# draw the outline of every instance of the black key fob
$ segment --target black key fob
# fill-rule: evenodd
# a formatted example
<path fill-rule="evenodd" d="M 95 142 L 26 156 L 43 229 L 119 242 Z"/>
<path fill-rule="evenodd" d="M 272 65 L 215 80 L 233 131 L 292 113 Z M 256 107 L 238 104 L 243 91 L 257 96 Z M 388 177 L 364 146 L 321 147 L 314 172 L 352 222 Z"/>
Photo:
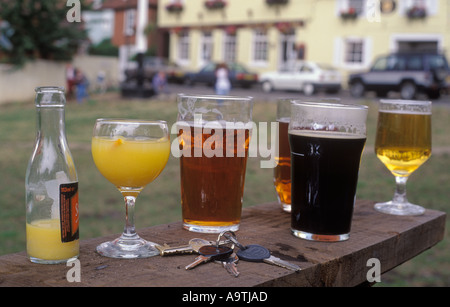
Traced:
<path fill-rule="evenodd" d="M 249 245 L 244 248 L 246 249 L 241 249 L 236 253 L 239 258 L 245 261 L 254 262 L 261 262 L 265 259 L 269 258 L 270 256 L 270 251 L 266 248 L 260 245 Z"/>

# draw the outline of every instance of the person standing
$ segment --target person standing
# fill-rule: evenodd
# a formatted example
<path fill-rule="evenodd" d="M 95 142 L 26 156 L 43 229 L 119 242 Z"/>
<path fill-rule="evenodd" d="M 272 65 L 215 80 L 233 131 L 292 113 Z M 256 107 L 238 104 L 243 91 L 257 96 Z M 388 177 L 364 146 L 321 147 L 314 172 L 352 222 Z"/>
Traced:
<path fill-rule="evenodd" d="M 215 91 L 217 95 L 228 95 L 231 89 L 231 83 L 229 79 L 228 69 L 226 63 L 222 63 L 217 65 L 215 74 L 216 76 Z"/>
<path fill-rule="evenodd" d="M 76 75 L 75 73 L 76 79 L 76 95 L 77 103 L 82 103 L 86 100 L 88 96 L 88 92 L 87 92 L 89 84 L 89 82 L 87 78 L 83 72 L 79 69 L 76 69 Z"/>
<path fill-rule="evenodd" d="M 152 80 L 153 88 L 154 91 L 156 95 L 163 93 L 168 93 L 167 80 L 164 71 L 160 71 L 156 73 Z"/>
<path fill-rule="evenodd" d="M 75 79 L 75 70 L 72 64 L 68 63 L 66 66 L 66 77 L 67 95 L 66 93 L 67 98 L 72 98 L 74 94 L 74 87 L 76 82 Z"/>

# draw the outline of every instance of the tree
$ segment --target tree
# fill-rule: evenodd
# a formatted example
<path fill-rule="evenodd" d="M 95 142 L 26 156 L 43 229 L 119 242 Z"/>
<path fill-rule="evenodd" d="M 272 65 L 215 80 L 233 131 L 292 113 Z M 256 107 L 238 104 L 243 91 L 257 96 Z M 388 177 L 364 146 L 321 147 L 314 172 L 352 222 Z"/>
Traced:
<path fill-rule="evenodd" d="M 71 60 L 73 56 L 77 51 L 80 44 L 87 39 L 87 34 L 83 27 L 83 22 L 69 22 L 67 15 L 68 11 L 72 8 L 67 0 L 0 0 L 0 23 L 3 23 L 0 29 L 0 35 L 10 43 L 4 44 L 0 44 L 0 53 L 4 54 L 10 62 L 21 67 L 26 61 L 38 58 L 60 61 L 66 61 Z M 83 0 L 76 1 L 81 9 L 87 9 L 88 7 Z"/>

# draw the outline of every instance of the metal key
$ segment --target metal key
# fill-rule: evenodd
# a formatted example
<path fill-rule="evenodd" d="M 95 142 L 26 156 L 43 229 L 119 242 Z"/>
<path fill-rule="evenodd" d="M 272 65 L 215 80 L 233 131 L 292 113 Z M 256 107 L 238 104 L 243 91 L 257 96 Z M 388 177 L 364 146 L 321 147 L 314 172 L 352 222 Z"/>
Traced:
<path fill-rule="evenodd" d="M 209 241 L 203 239 L 197 238 L 195 238 L 190 240 L 188 245 L 186 245 L 175 247 L 171 247 L 165 243 L 162 247 L 161 245 L 157 246 L 160 252 L 161 257 L 162 256 L 167 256 L 181 254 L 188 254 L 197 253 L 199 249 L 203 246 L 208 245 L 212 245 L 213 243 Z"/>
<path fill-rule="evenodd" d="M 268 249 L 260 245 L 248 245 L 241 249 L 237 252 L 237 256 L 241 259 L 245 261 L 256 262 L 263 262 L 279 266 L 288 269 L 295 271 L 302 270 L 298 265 L 292 264 L 277 257 L 272 256 Z"/>
<path fill-rule="evenodd" d="M 185 267 L 186 271 L 193 268 L 203 263 L 210 262 L 208 261 L 215 260 L 221 260 L 229 257 L 233 251 L 232 249 L 226 246 L 205 245 L 207 246 L 202 246 L 198 251 L 199 255 L 195 258 L 194 262 Z"/>
<path fill-rule="evenodd" d="M 215 260 L 215 262 L 223 265 L 223 266 L 227 271 L 228 272 L 236 277 L 238 277 L 240 273 L 238 272 L 237 267 L 236 265 L 239 259 L 239 257 L 234 253 L 232 253 L 228 258 L 221 260 Z"/>

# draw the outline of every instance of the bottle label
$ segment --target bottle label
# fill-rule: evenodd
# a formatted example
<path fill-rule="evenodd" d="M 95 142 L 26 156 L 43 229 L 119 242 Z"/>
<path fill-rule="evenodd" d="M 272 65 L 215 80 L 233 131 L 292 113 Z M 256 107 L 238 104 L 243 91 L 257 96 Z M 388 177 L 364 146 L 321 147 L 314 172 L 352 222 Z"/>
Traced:
<path fill-rule="evenodd" d="M 79 239 L 79 219 L 78 196 L 78 181 L 73 183 L 61 184 L 60 187 L 60 212 L 61 234 L 61 242 L 70 242 Z"/>

